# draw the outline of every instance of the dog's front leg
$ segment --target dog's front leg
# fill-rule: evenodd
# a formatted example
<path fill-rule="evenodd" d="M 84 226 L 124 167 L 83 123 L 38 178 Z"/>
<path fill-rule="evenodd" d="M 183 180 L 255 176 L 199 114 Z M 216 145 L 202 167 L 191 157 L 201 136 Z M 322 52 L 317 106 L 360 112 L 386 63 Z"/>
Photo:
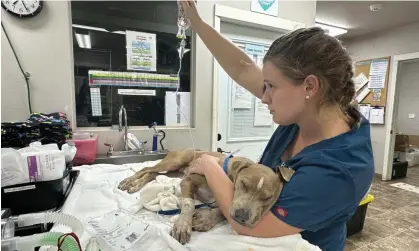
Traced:
<path fill-rule="evenodd" d="M 210 230 L 211 229 L 220 222 L 226 219 L 219 208 L 202 208 L 195 211 L 192 222 L 193 226 L 193 230 L 201 232 L 205 232 Z"/>
<path fill-rule="evenodd" d="M 196 174 L 192 174 L 182 179 L 180 186 L 181 186 L 182 199 L 181 212 L 179 216 L 174 223 L 171 233 L 172 237 L 179 241 L 182 244 L 189 242 L 192 231 L 192 220 L 195 210 L 195 205 L 194 194 L 199 184 L 205 181 L 205 177 Z"/>

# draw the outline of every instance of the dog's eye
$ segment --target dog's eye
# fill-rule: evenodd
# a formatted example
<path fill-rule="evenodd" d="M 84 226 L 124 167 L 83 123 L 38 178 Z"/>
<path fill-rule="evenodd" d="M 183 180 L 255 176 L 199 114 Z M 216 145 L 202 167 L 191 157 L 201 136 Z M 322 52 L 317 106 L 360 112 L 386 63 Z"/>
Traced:
<path fill-rule="evenodd" d="M 270 196 L 268 197 L 261 198 L 261 201 L 266 202 L 267 202 L 273 198 Z"/>
<path fill-rule="evenodd" d="M 248 187 L 244 182 L 245 181 L 241 181 L 241 185 L 243 190 L 246 191 Z"/>

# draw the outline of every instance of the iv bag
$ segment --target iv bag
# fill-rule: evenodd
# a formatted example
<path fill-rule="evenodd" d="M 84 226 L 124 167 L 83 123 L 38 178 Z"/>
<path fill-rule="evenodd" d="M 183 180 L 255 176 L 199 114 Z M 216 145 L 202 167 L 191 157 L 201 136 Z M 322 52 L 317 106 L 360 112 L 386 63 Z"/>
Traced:
<path fill-rule="evenodd" d="M 177 1 L 178 7 L 178 18 L 177 22 L 178 28 L 177 38 L 181 39 L 185 39 L 186 37 L 186 33 L 185 35 L 186 30 L 190 27 L 190 20 L 186 18 L 186 16 L 182 6 L 180 2 L 180 0 Z"/>

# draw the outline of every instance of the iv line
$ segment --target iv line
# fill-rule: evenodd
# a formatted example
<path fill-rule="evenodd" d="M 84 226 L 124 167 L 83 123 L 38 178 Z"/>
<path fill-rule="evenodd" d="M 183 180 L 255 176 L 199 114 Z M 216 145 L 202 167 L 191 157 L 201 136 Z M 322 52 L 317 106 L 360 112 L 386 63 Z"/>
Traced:
<path fill-rule="evenodd" d="M 185 52 L 185 48 L 186 44 L 185 38 L 183 38 L 180 43 L 179 50 L 179 68 L 177 74 L 177 86 L 175 94 L 175 97 L 177 97 L 179 91 L 180 85 L 180 74 L 182 67 L 182 62 L 183 56 Z M 189 132 L 191 137 L 192 145 L 194 153 L 194 157 L 192 162 L 194 162 L 196 159 L 195 136 L 192 134 L 191 126 L 186 116 L 182 111 L 180 107 L 179 103 L 177 103 L 177 108 L 184 118 L 188 126 Z"/>

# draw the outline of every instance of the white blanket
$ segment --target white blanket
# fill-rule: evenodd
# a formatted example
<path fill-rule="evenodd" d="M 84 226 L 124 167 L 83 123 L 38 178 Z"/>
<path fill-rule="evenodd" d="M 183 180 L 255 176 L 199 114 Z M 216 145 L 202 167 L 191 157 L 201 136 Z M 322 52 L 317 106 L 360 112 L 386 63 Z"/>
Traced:
<path fill-rule="evenodd" d="M 160 251 L 167 250 L 180 251 L 195 250 L 204 251 L 217 250 L 257 251 L 262 250 L 271 251 L 321 251 L 318 247 L 311 245 L 299 235 L 265 239 L 237 235 L 230 225 L 225 221 L 208 232 L 201 233 L 193 232 L 190 242 L 183 246 L 169 236 L 172 223 L 170 216 L 161 216 L 142 207 L 140 197 L 141 191 L 133 194 L 120 191 L 117 187 L 120 181 L 146 166 L 153 166 L 159 162 L 156 161 L 138 164 L 128 164 L 119 166 L 102 164 L 78 167 L 81 173 L 66 202 L 62 209 L 63 213 L 71 214 L 81 220 L 88 230 L 88 220 L 94 217 L 99 217 L 116 210 L 123 209 L 143 219 L 155 229 L 156 233 L 150 237 L 155 239 L 151 247 L 145 247 L 140 250 Z M 179 190 L 177 192 L 179 180 L 171 180 L 175 184 L 172 196 L 163 196 L 156 202 L 149 198 L 143 200 L 148 202 L 147 207 L 154 211 L 162 209 L 173 209 L 178 202 Z M 80 239 L 83 249 L 93 235 L 90 231 L 86 231 Z M 148 186 L 149 194 L 158 194 L 162 192 L 152 184 Z M 69 231 L 68 227 L 54 226 L 53 231 Z M 170 181 L 160 177 L 154 184 L 164 183 Z M 162 203 L 166 198 L 169 203 Z"/>
<path fill-rule="evenodd" d="M 156 179 L 152 181 L 147 184 L 139 191 L 140 195 L 140 204 L 145 208 L 151 211 L 158 211 L 163 210 L 163 211 L 176 209 L 180 209 L 181 195 L 180 185 L 181 179 L 179 178 L 171 178 L 164 175 L 158 175 Z M 203 203 L 197 200 L 196 199 L 195 204 L 198 205 Z"/>

